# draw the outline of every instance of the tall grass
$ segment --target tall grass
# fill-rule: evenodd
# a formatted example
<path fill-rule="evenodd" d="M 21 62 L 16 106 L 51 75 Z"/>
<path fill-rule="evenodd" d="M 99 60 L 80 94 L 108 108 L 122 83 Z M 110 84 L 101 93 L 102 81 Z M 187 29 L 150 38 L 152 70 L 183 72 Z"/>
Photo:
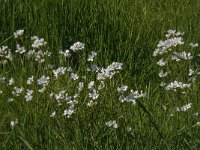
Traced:
<path fill-rule="evenodd" d="M 46 60 L 45 65 L 39 65 L 28 61 L 21 55 L 17 55 L 14 62 L 5 64 L 1 64 L 0 75 L 5 76 L 7 80 L 11 77 L 15 78 L 16 86 L 22 86 L 27 88 L 26 79 L 34 74 L 38 80 L 43 74 L 52 76 L 52 72 L 44 67 L 51 63 L 56 68 L 61 66 L 68 67 L 71 65 L 78 73 L 88 75 L 86 83 L 92 80 L 96 81 L 95 74 L 87 74 L 83 68 L 90 65 L 86 63 L 86 58 L 91 51 L 97 52 L 97 57 L 95 62 L 98 66 L 105 67 L 109 65 L 114 61 L 123 63 L 123 70 L 112 79 L 106 82 L 106 86 L 103 90 L 96 106 L 88 108 L 84 103 L 88 101 L 88 97 L 81 97 L 77 112 L 71 118 L 63 117 L 60 108 L 57 108 L 55 103 L 50 100 L 49 95 L 52 90 L 60 90 L 63 88 L 71 92 L 77 87 L 77 82 L 75 83 L 70 80 L 68 75 L 52 82 L 50 87 L 45 94 L 34 93 L 36 98 L 27 103 L 22 96 L 9 103 L 6 99 L 11 96 L 12 87 L 1 83 L 0 90 L 7 91 L 0 95 L 0 148 L 3 149 L 199 149 L 200 145 L 199 130 L 199 125 L 195 123 L 199 122 L 199 116 L 194 114 L 200 111 L 198 79 L 194 86 L 190 90 L 193 92 L 184 99 L 181 95 L 171 98 L 173 94 L 164 90 L 159 86 L 160 82 L 158 75 L 159 70 L 153 57 L 153 52 L 159 40 L 164 39 L 165 32 L 169 29 L 174 29 L 185 32 L 184 39 L 191 42 L 200 43 L 200 21 L 199 17 L 200 13 L 200 1 L 196 0 L 151 0 L 100 0 L 48 0 L 44 1 L 18 0 L 0 0 L 0 46 L 7 45 L 14 54 L 16 48 L 16 40 L 13 37 L 13 33 L 20 28 L 25 30 L 24 38 L 17 41 L 18 43 L 25 46 L 28 51 L 31 47 L 30 36 L 37 35 L 44 38 L 47 43 L 46 48 L 52 53 L 50 58 Z M 122 85 L 126 85 L 134 90 L 143 90 L 147 95 L 133 106 L 131 103 L 120 103 L 117 88 Z M 85 43 L 85 48 L 80 55 L 72 56 L 68 62 L 59 55 L 59 49 L 66 50 L 76 41 L 80 41 Z M 176 105 L 183 106 L 179 99 L 192 103 L 192 108 L 186 112 L 176 112 Z M 104 124 L 110 120 L 116 120 L 118 124 L 118 128 L 109 128 Z M 191 63 L 194 68 L 198 68 L 200 62 L 196 56 Z M 19 122 L 12 128 L 10 123 L 17 118 Z M 50 117 L 55 108 L 58 113 L 54 118 Z M 195 56 L 200 52 L 198 47 L 192 52 Z M 38 90 L 39 86 L 35 85 L 31 88 Z M 188 70 L 188 68 L 184 68 L 183 72 Z M 174 105 L 174 98 L 177 102 Z M 87 91 L 83 93 L 87 96 Z"/>

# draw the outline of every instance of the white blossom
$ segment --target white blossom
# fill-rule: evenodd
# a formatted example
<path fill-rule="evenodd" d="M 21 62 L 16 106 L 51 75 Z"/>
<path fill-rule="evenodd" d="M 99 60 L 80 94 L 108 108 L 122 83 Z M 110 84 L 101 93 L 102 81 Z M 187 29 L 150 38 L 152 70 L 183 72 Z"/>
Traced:
<path fill-rule="evenodd" d="M 26 51 L 24 47 L 22 47 L 18 44 L 17 43 L 17 48 L 15 52 L 18 53 L 22 54 L 26 52 L 24 51 Z"/>
<path fill-rule="evenodd" d="M 76 51 L 84 49 L 85 44 L 84 44 L 80 42 L 77 42 L 73 44 L 70 48 L 72 51 L 76 52 Z"/>
<path fill-rule="evenodd" d="M 88 55 L 88 57 L 87 61 L 93 61 L 97 54 L 96 52 L 92 51 L 91 54 Z"/>
<path fill-rule="evenodd" d="M 164 73 L 162 69 L 159 74 L 159 77 L 162 78 L 167 76 L 169 74 L 166 72 Z"/>
<path fill-rule="evenodd" d="M 184 112 L 191 108 L 192 103 L 189 103 L 181 107 L 177 107 L 176 111 L 184 111 Z"/>
<path fill-rule="evenodd" d="M 164 67 L 166 63 L 167 62 L 162 59 L 160 59 L 157 63 L 158 65 L 162 67 L 163 65 Z"/>
<path fill-rule="evenodd" d="M 116 128 L 114 129 L 118 128 L 118 124 L 117 124 L 116 120 L 109 120 L 111 121 L 107 121 L 105 124 L 106 126 Z"/>
<path fill-rule="evenodd" d="M 27 83 L 29 85 L 31 85 L 32 84 L 34 80 L 34 76 L 32 76 L 28 78 Z"/>
<path fill-rule="evenodd" d="M 71 79 L 75 80 L 79 79 L 79 76 L 77 74 L 73 73 L 71 73 L 70 76 Z"/>
<path fill-rule="evenodd" d="M 34 40 L 33 41 L 32 47 L 35 48 L 39 48 L 44 46 L 48 43 L 46 42 L 45 41 L 42 37 L 41 40 L 38 36 L 34 36 L 30 38 L 32 39 L 30 40 Z"/>
<path fill-rule="evenodd" d="M 13 78 L 10 78 L 9 83 L 9 85 L 13 85 L 15 83 Z"/>
<path fill-rule="evenodd" d="M 18 31 L 14 32 L 14 38 L 18 38 L 20 36 L 24 34 L 24 30 L 16 30 Z"/>
<path fill-rule="evenodd" d="M 117 88 L 118 93 L 122 93 L 123 94 L 126 90 L 127 92 L 128 86 L 124 85 L 123 85 L 122 86 Z"/>
<path fill-rule="evenodd" d="M 28 101 L 32 100 L 33 96 L 32 97 L 33 91 L 34 90 L 27 89 L 27 92 L 25 96 L 26 101 Z"/>

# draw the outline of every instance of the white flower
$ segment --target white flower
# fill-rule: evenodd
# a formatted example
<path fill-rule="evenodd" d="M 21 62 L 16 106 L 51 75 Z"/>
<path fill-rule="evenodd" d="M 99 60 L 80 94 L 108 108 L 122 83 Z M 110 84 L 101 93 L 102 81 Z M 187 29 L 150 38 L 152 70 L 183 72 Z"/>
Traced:
<path fill-rule="evenodd" d="M 71 55 L 69 50 L 65 50 L 65 52 L 64 52 L 60 50 L 59 53 L 65 57 L 70 57 Z"/>
<path fill-rule="evenodd" d="M 70 48 L 72 51 L 76 52 L 76 51 L 84 49 L 84 45 L 86 45 L 80 42 L 77 42 L 73 44 Z"/>
<path fill-rule="evenodd" d="M 93 99 L 94 100 L 98 98 L 99 96 L 98 90 L 97 92 L 95 89 L 91 89 L 93 90 L 89 93 L 89 97 Z"/>
<path fill-rule="evenodd" d="M 97 104 L 97 102 L 92 100 L 90 100 L 87 104 L 88 107 L 91 107 Z"/>
<path fill-rule="evenodd" d="M 55 111 L 51 113 L 50 117 L 55 117 L 56 113 Z"/>
<path fill-rule="evenodd" d="M 177 111 L 184 111 L 184 112 L 191 108 L 192 103 L 189 103 L 185 105 L 179 108 L 178 106 L 176 110 Z"/>
<path fill-rule="evenodd" d="M 67 116 L 69 119 L 71 116 L 75 111 L 73 106 L 72 105 L 69 109 L 65 109 L 63 115 L 63 116 Z"/>
<path fill-rule="evenodd" d="M 96 52 L 92 51 L 91 54 L 89 54 L 87 61 L 93 61 L 95 57 L 97 54 Z"/>
<path fill-rule="evenodd" d="M 111 121 L 107 121 L 105 124 L 106 126 L 116 128 L 114 129 L 118 128 L 118 126 L 116 120 L 110 120 Z"/>
<path fill-rule="evenodd" d="M 167 83 L 161 82 L 160 85 L 162 87 L 164 87 L 166 84 Z"/>
<path fill-rule="evenodd" d="M 14 52 L 22 54 L 25 53 L 25 48 L 24 47 L 20 47 L 19 43 L 18 45 L 17 43 L 17 50 Z"/>
<path fill-rule="evenodd" d="M 135 91 L 131 90 L 129 95 L 127 96 L 123 96 L 122 94 L 119 98 L 120 101 L 123 102 L 131 102 L 134 106 L 136 104 L 136 100 L 140 98 L 145 97 L 146 94 L 142 92 L 144 91 L 142 91 L 138 92 L 140 91 Z"/>
<path fill-rule="evenodd" d="M 90 83 L 88 85 L 88 89 L 92 89 L 93 87 L 95 82 L 94 81 L 90 81 Z"/>
<path fill-rule="evenodd" d="M 122 65 L 122 63 L 114 62 L 113 63 L 106 68 L 107 69 L 102 68 L 100 69 L 97 75 L 97 79 L 100 80 L 104 80 L 108 78 L 112 79 L 111 78 L 117 73 L 118 73 L 118 70 L 122 70 L 123 63 Z"/>
<path fill-rule="evenodd" d="M 117 88 L 118 93 L 122 93 L 123 94 L 126 90 L 127 92 L 128 86 L 122 85 L 122 86 Z"/>
<path fill-rule="evenodd" d="M 23 35 L 24 31 L 25 30 L 16 30 L 18 31 L 14 32 L 14 38 L 18 38 L 19 36 Z"/>
<path fill-rule="evenodd" d="M 83 90 L 84 84 L 83 82 L 79 82 L 78 89 L 79 92 Z"/>
<path fill-rule="evenodd" d="M 38 84 L 39 85 L 43 85 L 44 86 L 48 85 L 50 79 L 51 78 L 47 76 L 46 78 L 44 75 L 39 79 L 37 80 Z"/>
<path fill-rule="evenodd" d="M 13 85 L 14 83 L 14 79 L 12 77 L 9 81 L 9 85 Z"/>
<path fill-rule="evenodd" d="M 74 80 L 77 80 L 79 78 L 77 74 L 73 73 L 71 73 L 70 78 Z"/>
<path fill-rule="evenodd" d="M 11 128 L 14 128 L 17 123 L 18 123 L 18 119 L 14 119 L 16 120 L 13 120 L 10 122 Z"/>
<path fill-rule="evenodd" d="M 54 70 L 53 71 L 54 76 L 55 76 L 57 79 L 58 75 L 62 75 L 65 74 L 67 68 L 65 67 L 59 67 L 58 69 Z"/>
<path fill-rule="evenodd" d="M 160 73 L 159 72 L 159 77 L 162 78 L 167 76 L 169 74 L 166 72 L 164 73 L 162 69 Z"/>
<path fill-rule="evenodd" d="M 196 72 L 191 69 L 189 69 L 188 77 L 189 76 L 191 76 Z"/>
<path fill-rule="evenodd" d="M 17 88 L 19 87 L 14 87 L 14 90 L 12 92 L 13 95 L 19 96 L 19 94 L 23 92 L 24 88 L 23 87 Z"/>
<path fill-rule="evenodd" d="M 32 76 L 28 78 L 27 83 L 29 85 L 31 85 L 34 80 L 34 77 Z"/>
<path fill-rule="evenodd" d="M 158 65 L 162 67 L 163 66 L 165 66 L 166 62 L 162 59 L 160 59 L 157 63 Z"/>
<path fill-rule="evenodd" d="M 98 87 L 98 90 L 100 90 L 104 88 L 105 86 L 105 85 L 104 81 L 100 81 L 100 83 Z"/>
<path fill-rule="evenodd" d="M 45 89 L 46 91 L 46 86 L 43 86 L 42 88 L 38 90 L 38 92 L 43 93 L 44 93 Z"/>
<path fill-rule="evenodd" d="M 197 42 L 196 44 L 190 43 L 189 45 L 193 48 L 200 46 L 199 45 Z"/>
<path fill-rule="evenodd" d="M 26 101 L 28 101 L 32 100 L 33 96 L 32 97 L 33 91 L 34 90 L 31 90 L 27 89 L 27 92 L 25 96 Z"/>
<path fill-rule="evenodd" d="M 11 102 L 15 99 L 11 98 L 7 98 L 9 99 L 6 101 Z"/>
<path fill-rule="evenodd" d="M 192 53 L 187 53 L 185 51 L 178 53 L 176 52 L 175 51 L 171 57 L 173 57 L 170 59 L 174 60 L 178 61 L 177 62 L 181 60 L 179 59 L 189 60 L 193 58 L 194 57 L 190 54 Z"/>
<path fill-rule="evenodd" d="M 45 41 L 43 38 L 39 39 L 40 38 L 36 36 L 32 36 L 34 37 L 31 37 L 31 40 L 35 41 L 34 42 L 32 45 L 33 48 L 38 48 L 46 45 L 48 43 L 46 42 Z"/>
<path fill-rule="evenodd" d="M 184 89 L 184 88 L 188 88 L 192 85 L 190 84 L 186 84 L 182 82 L 174 81 L 172 82 L 165 87 L 166 90 L 172 90 L 176 91 L 177 88 Z"/>

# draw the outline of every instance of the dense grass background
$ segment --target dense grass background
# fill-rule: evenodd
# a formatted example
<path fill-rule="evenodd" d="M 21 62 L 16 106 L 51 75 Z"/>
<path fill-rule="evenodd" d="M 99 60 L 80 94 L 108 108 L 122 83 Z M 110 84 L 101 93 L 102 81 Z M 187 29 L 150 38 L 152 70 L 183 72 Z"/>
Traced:
<path fill-rule="evenodd" d="M 147 97 L 142 100 L 143 104 L 148 111 L 153 116 L 153 120 L 148 114 L 143 107 L 126 105 L 122 105 L 117 101 L 116 92 L 112 91 L 112 87 L 108 87 L 109 95 L 104 95 L 100 106 L 90 110 L 88 114 L 80 114 L 70 120 L 67 120 L 61 116 L 54 119 L 49 117 L 50 107 L 45 103 L 46 99 L 41 97 L 42 102 L 34 107 L 35 104 L 31 105 L 25 107 L 26 103 L 8 103 L 1 96 L 0 105 L 0 148 L 3 149 L 200 149 L 199 127 L 192 127 L 199 118 L 192 117 L 193 112 L 199 111 L 199 88 L 191 96 L 190 94 L 193 105 L 192 111 L 172 117 L 162 110 L 162 105 L 168 105 L 170 109 L 174 109 L 170 95 L 159 89 L 159 82 L 157 74 L 157 69 L 152 54 L 159 40 L 163 38 L 164 33 L 169 29 L 174 29 L 185 32 L 184 39 L 194 42 L 200 43 L 200 0 L 108 0 L 39 0 L 0 0 L 0 46 L 7 45 L 11 48 L 15 48 L 15 43 L 12 37 L 14 32 L 18 29 L 25 29 L 25 33 L 30 36 L 37 35 L 44 38 L 48 43 L 48 46 L 53 55 L 51 63 L 59 66 L 58 51 L 60 48 L 65 49 L 76 41 L 80 41 L 86 44 L 84 53 L 88 54 L 91 50 L 98 52 L 98 64 L 104 66 L 109 65 L 111 62 L 116 61 L 124 63 L 125 68 L 120 77 L 116 82 L 126 84 L 134 89 L 142 89 L 147 91 Z M 105 120 L 118 118 L 120 128 L 111 130 L 105 127 Z M 19 124 L 14 131 L 10 131 L 10 120 L 11 116 L 18 116 L 19 120 Z M 23 70 L 13 71 L 10 68 L 10 72 L 7 72 L 10 76 L 23 75 Z M 127 126 L 133 127 L 131 133 L 126 131 Z M 155 130 L 158 125 L 159 131 Z M 198 60 L 194 63 L 198 65 Z"/>

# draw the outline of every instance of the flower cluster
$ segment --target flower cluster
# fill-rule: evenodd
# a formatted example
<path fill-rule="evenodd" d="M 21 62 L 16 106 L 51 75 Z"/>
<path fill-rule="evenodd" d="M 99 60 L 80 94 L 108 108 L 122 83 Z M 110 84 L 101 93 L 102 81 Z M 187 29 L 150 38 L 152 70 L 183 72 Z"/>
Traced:
<path fill-rule="evenodd" d="M 128 87 L 129 86 L 122 85 L 122 86 L 117 88 L 118 93 L 121 94 L 119 98 L 120 101 L 123 102 L 130 102 L 135 105 L 136 104 L 136 100 L 140 98 L 145 97 L 146 94 L 142 91 L 138 92 L 140 91 L 136 91 L 130 90 L 130 93 L 127 95 L 123 94 L 127 91 Z"/>
<path fill-rule="evenodd" d="M 159 66 L 160 70 L 159 74 L 157 75 L 163 80 L 160 84 L 160 86 L 164 87 L 165 90 L 170 91 L 168 90 L 177 91 L 177 89 L 185 89 L 191 87 L 191 80 L 193 83 L 196 79 L 191 75 L 194 75 L 194 71 L 190 68 L 189 73 L 184 71 L 183 67 L 184 68 L 188 67 L 185 65 L 187 65 L 186 61 L 189 61 L 195 57 L 189 52 L 183 51 L 184 48 L 190 49 L 194 48 L 198 46 L 198 44 L 194 44 L 192 43 L 188 44 L 183 40 L 182 35 L 185 33 L 180 32 L 175 31 L 177 30 L 168 30 L 166 35 L 165 36 L 167 39 L 163 41 L 159 41 L 157 45 L 157 47 L 153 53 L 153 56 L 158 58 L 157 65 Z M 188 74 L 188 80 L 184 80 L 184 82 L 180 81 L 183 80 L 183 76 L 186 77 Z M 176 80 L 171 81 L 170 82 L 171 78 L 175 78 Z M 188 62 L 188 65 L 192 63 Z M 185 82 L 190 82 L 188 83 L 184 83 Z M 178 74 L 175 72 L 179 72 Z M 185 61 L 184 63 L 182 62 Z"/>
<path fill-rule="evenodd" d="M 32 39 L 30 40 L 33 40 L 33 42 L 32 46 L 34 49 L 42 47 L 46 45 L 47 43 L 42 37 L 41 40 L 38 36 L 34 36 L 30 38 Z"/>
<path fill-rule="evenodd" d="M 23 35 L 24 34 L 24 30 L 16 30 L 18 31 L 14 32 L 14 38 L 17 38 Z"/>
<path fill-rule="evenodd" d="M 84 49 L 85 44 L 81 43 L 82 42 L 77 42 L 73 44 L 70 48 L 73 52 L 76 52 L 80 50 Z"/>
<path fill-rule="evenodd" d="M 1 57 L 0 62 L 3 63 L 3 62 L 8 60 L 12 61 L 13 57 L 12 56 L 11 50 L 7 48 L 9 47 L 7 46 L 3 46 L 1 47 L 0 48 L 0 59 Z"/>
<path fill-rule="evenodd" d="M 111 121 L 107 121 L 105 124 L 106 126 L 111 127 L 116 129 L 117 127 L 118 129 L 118 125 L 116 121 L 117 120 L 109 120 Z"/>
<path fill-rule="evenodd" d="M 118 74 L 118 70 L 122 70 L 123 68 L 122 69 L 123 64 L 122 63 L 114 62 L 106 68 L 101 68 L 98 73 L 97 78 L 99 80 L 104 80 L 108 78 L 111 79 L 117 72 Z"/>
<path fill-rule="evenodd" d="M 177 107 L 176 111 L 184 111 L 184 112 L 191 108 L 192 103 L 189 103 L 181 107 Z"/>

